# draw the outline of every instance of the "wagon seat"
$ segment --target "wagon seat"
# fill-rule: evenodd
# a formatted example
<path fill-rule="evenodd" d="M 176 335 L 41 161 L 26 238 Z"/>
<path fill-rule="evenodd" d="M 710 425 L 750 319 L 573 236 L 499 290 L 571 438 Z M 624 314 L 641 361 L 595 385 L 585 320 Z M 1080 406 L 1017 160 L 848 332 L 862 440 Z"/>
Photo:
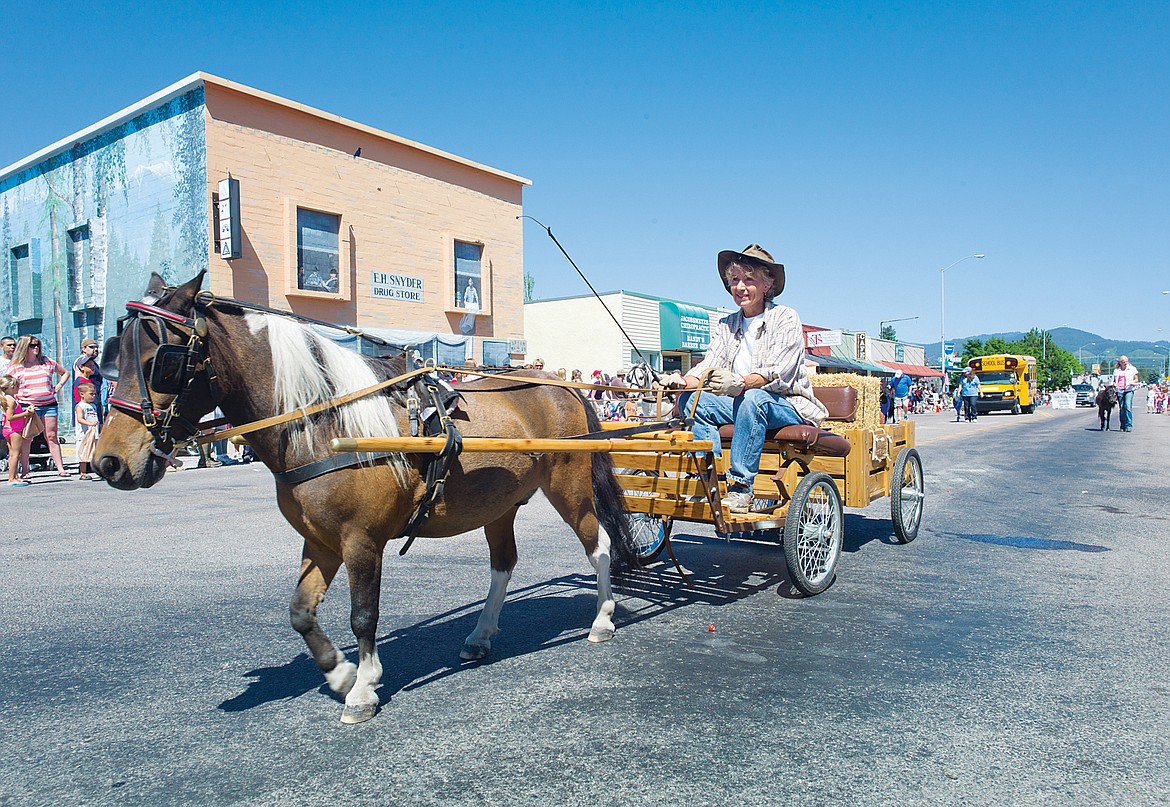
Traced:
<path fill-rule="evenodd" d="M 787 426 L 767 431 L 766 441 L 782 443 L 796 452 L 820 456 L 845 457 L 850 453 L 851 444 L 847 439 L 830 431 L 806 424 Z M 856 418 L 858 393 L 855 387 L 847 386 L 813 387 L 814 394 L 828 410 L 827 420 L 851 422 Z M 720 426 L 719 433 L 722 440 L 730 440 L 735 432 L 732 424 Z"/>

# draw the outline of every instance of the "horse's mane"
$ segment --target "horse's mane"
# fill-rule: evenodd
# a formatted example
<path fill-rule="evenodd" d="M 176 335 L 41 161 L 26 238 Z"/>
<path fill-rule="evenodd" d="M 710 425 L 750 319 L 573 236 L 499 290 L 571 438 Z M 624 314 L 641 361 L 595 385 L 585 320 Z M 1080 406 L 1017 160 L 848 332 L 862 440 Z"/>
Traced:
<path fill-rule="evenodd" d="M 279 412 L 292 411 L 374 385 L 394 373 L 396 364 L 383 360 L 372 362 L 291 320 L 272 314 L 246 313 L 245 319 L 251 332 L 256 336 L 266 335 L 272 358 L 274 403 Z M 294 445 L 312 452 L 315 441 L 335 436 L 366 437 L 391 437 L 400 435 L 389 397 L 385 394 L 373 394 L 314 417 L 295 422 L 288 434 Z M 397 455 L 391 464 L 404 479 L 407 463 L 403 456 Z"/>

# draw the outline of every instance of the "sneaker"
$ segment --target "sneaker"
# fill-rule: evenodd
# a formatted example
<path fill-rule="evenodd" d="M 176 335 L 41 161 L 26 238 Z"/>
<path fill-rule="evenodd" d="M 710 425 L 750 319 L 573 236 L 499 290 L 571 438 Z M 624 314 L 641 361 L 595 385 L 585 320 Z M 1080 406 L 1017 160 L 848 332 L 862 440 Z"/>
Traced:
<path fill-rule="evenodd" d="M 724 502 L 731 513 L 747 513 L 751 512 L 753 499 L 751 491 L 732 491 L 724 498 Z"/>

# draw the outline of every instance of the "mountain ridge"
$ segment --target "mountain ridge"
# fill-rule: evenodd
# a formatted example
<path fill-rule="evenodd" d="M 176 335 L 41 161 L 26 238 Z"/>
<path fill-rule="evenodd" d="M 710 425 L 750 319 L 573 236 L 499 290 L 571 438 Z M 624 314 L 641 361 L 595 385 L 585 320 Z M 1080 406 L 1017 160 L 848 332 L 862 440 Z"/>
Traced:
<path fill-rule="evenodd" d="M 1164 340 L 1152 341 L 1110 339 L 1099 334 L 1069 327 L 1058 327 L 1048 331 L 1050 342 L 1071 353 L 1088 365 L 1096 361 L 1103 363 L 1115 361 L 1118 356 L 1127 355 L 1136 367 L 1162 367 L 1170 353 L 1170 341 Z M 953 343 L 957 354 L 961 355 L 964 343 L 974 339 L 984 341 L 993 337 L 1000 337 L 1010 342 L 1022 339 L 1028 331 L 986 333 L 949 339 L 948 343 Z M 928 363 L 938 364 L 940 342 L 923 345 Z"/>

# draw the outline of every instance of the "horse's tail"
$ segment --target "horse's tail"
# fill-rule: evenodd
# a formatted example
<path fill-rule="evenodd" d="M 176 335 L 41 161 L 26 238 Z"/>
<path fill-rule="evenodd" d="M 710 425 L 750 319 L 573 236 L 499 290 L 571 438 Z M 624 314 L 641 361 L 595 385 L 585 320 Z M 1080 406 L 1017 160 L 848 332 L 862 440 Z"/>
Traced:
<path fill-rule="evenodd" d="M 608 453 L 594 452 L 592 456 L 592 485 L 598 518 L 609 537 L 615 558 L 628 565 L 637 565 L 634 541 L 622 503 L 622 491 L 615 476 L 613 460 Z M 586 411 L 589 432 L 600 431 L 600 421 L 589 401 L 583 401 Z"/>

